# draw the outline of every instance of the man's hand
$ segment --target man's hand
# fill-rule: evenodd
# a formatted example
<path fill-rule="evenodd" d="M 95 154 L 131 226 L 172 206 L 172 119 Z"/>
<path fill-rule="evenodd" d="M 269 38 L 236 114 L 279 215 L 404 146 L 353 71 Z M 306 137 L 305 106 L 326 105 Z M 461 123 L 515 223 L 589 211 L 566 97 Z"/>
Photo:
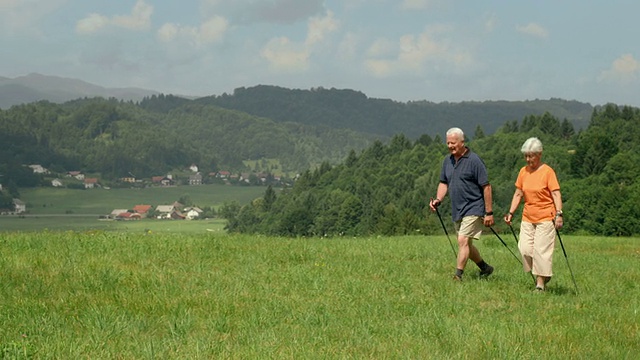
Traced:
<path fill-rule="evenodd" d="M 486 227 L 490 227 L 494 225 L 495 224 L 493 214 L 489 215 L 485 215 L 484 218 L 484 224 Z"/>
<path fill-rule="evenodd" d="M 432 212 L 435 212 L 437 208 L 441 203 L 442 202 L 438 199 L 437 198 L 435 199 L 431 198 L 430 201 L 429 205 Z"/>

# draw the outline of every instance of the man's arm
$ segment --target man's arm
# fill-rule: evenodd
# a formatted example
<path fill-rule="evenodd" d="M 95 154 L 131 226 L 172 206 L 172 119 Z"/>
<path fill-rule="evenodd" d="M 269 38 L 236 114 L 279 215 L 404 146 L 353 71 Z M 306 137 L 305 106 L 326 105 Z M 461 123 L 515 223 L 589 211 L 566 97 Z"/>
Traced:
<path fill-rule="evenodd" d="M 483 193 L 485 208 L 485 213 L 484 222 L 485 226 L 489 227 L 494 224 L 494 220 L 492 206 L 492 188 L 490 184 L 486 184 L 483 188 Z"/>
<path fill-rule="evenodd" d="M 430 204 L 429 204 L 432 211 L 436 211 L 436 207 L 440 205 L 446 195 L 446 194 L 448 190 L 448 186 L 446 183 L 440 182 L 438 186 L 435 199 L 431 199 Z"/>

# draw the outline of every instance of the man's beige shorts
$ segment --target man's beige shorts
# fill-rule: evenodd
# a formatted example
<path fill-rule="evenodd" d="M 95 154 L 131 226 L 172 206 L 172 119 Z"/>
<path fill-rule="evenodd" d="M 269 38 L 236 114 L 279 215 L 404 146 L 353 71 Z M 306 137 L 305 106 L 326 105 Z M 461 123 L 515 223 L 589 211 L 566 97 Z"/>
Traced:
<path fill-rule="evenodd" d="M 482 233 L 484 225 L 484 221 L 483 217 L 479 216 L 472 216 L 466 216 L 460 221 L 454 223 L 456 231 L 460 237 L 460 235 L 473 239 L 479 239 Z"/>

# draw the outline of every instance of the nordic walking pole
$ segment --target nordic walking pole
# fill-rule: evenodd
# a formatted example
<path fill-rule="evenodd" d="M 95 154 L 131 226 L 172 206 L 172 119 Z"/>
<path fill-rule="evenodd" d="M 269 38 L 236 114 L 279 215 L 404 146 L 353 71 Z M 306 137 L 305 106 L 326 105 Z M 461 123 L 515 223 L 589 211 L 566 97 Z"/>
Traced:
<path fill-rule="evenodd" d="M 519 242 L 515 232 L 512 226 L 510 225 L 512 224 L 508 224 L 512 233 L 517 246 Z"/>
<path fill-rule="evenodd" d="M 521 261 L 513 252 L 507 245 L 499 235 L 493 228 L 494 227 L 489 227 L 494 234 L 500 241 L 509 251 L 518 262 L 522 265 L 522 263 Z"/>
<path fill-rule="evenodd" d="M 516 243 L 517 248 L 519 243 L 519 242 L 515 232 L 511 224 L 508 224 L 513 235 L 514 239 Z M 536 282 L 536 281 L 535 277 L 531 271 L 529 272 L 533 280 L 535 284 Z"/>
<path fill-rule="evenodd" d="M 457 254 L 453 245 L 450 238 L 444 223 L 440 214 L 437 206 L 436 205 L 435 209 L 443 229 L 450 244 L 450 245 L 455 257 L 457 258 Z"/>
<path fill-rule="evenodd" d="M 575 287 L 576 293 L 577 296 L 578 294 L 578 289 L 576 281 L 568 259 L 566 251 L 564 246 L 558 229 L 556 227 L 556 233 L 558 237 L 567 265 L 570 271 L 571 276 Z"/>

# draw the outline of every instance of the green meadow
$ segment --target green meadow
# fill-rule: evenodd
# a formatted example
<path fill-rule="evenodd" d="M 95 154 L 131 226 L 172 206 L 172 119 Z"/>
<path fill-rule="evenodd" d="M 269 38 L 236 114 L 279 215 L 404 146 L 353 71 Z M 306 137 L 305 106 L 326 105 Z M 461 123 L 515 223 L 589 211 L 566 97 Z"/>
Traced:
<path fill-rule="evenodd" d="M 225 221 L 217 218 L 193 221 L 181 221 L 146 219 L 138 221 L 110 221 L 100 220 L 98 216 L 110 214 L 113 209 L 132 209 L 135 205 L 146 204 L 153 206 L 171 204 L 183 197 L 188 197 L 196 206 L 218 208 L 226 202 L 235 201 L 242 205 L 264 195 L 265 187 L 249 186 L 201 185 L 202 186 L 160 187 L 140 189 L 93 189 L 89 190 L 44 188 L 20 189 L 21 198 L 27 205 L 27 214 L 23 216 L 0 216 L 0 232 L 33 231 L 49 230 L 54 231 L 90 231 L 88 230 L 139 232 L 150 231 L 165 232 L 199 233 L 223 230 Z"/>
<path fill-rule="evenodd" d="M 109 214 L 113 209 L 131 209 L 136 205 L 146 204 L 155 206 L 160 205 L 169 205 L 183 197 L 188 197 L 197 206 L 203 207 L 207 206 L 216 208 L 225 202 L 234 201 L 245 204 L 264 194 L 266 188 L 258 186 L 233 186 L 212 184 L 210 185 L 167 187 L 153 187 L 142 189 L 127 188 L 123 189 L 105 189 L 101 188 L 85 190 L 50 188 L 33 188 L 20 190 L 21 200 L 26 203 L 28 212 L 33 215 L 52 214 L 97 215 Z"/>
<path fill-rule="evenodd" d="M 635 359 L 640 348 L 640 276 L 638 239 L 566 236 L 562 238 L 579 288 L 577 294 L 564 256 L 558 243 L 554 260 L 554 277 L 545 293 L 532 292 L 533 283 L 510 252 L 489 233 L 478 243 L 481 253 L 497 270 L 487 279 L 478 279 L 476 265 L 469 264 L 462 284 L 451 280 L 455 260 L 445 236 L 370 237 L 366 238 L 282 238 L 226 234 L 222 232 L 104 231 L 42 231 L 34 232 L 3 232 L 0 242 L 0 359 L 486 359 Z"/>

